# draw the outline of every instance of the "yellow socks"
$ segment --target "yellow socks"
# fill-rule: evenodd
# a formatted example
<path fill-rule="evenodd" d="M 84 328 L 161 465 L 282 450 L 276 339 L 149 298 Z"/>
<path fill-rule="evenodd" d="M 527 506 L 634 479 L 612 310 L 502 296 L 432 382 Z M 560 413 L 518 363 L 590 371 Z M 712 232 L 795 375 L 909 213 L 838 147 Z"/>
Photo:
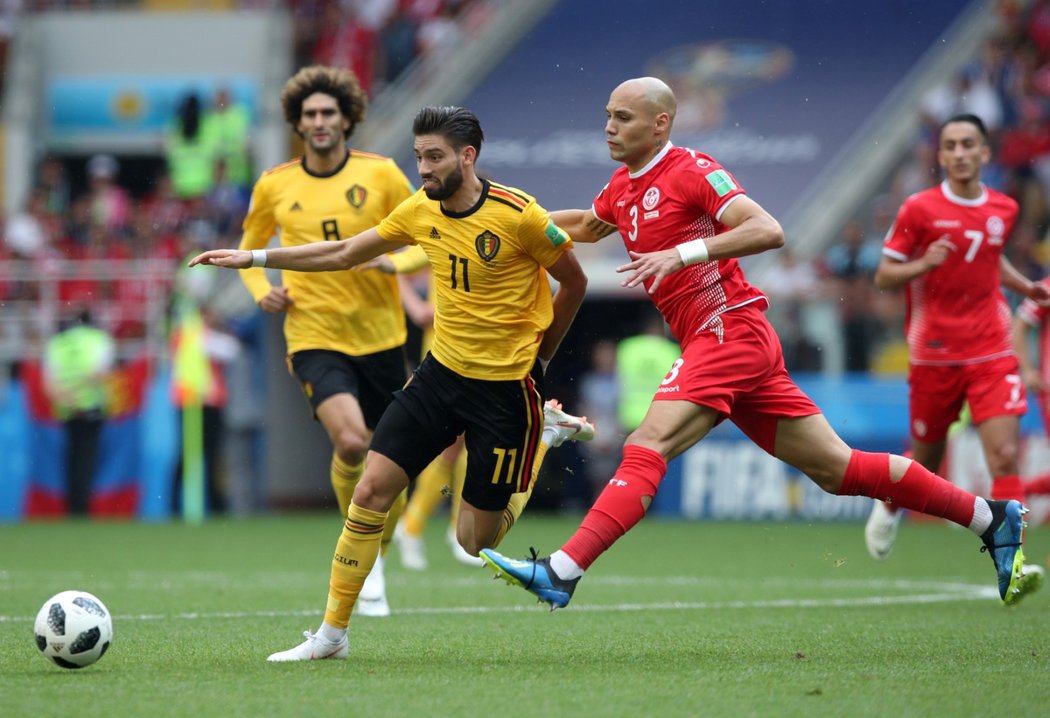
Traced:
<path fill-rule="evenodd" d="M 351 466 L 344 462 L 337 454 L 333 453 L 330 468 L 330 478 L 339 506 L 341 516 L 345 519 L 356 486 L 363 473 L 364 467 L 364 462 Z"/>
<path fill-rule="evenodd" d="M 332 563 L 328 600 L 323 621 L 332 626 L 345 629 L 348 625 L 351 613 L 365 579 L 371 570 L 378 555 L 388 512 L 376 512 L 361 508 L 351 503 L 347 515 L 342 532 L 338 541 Z"/>
<path fill-rule="evenodd" d="M 450 484 L 453 466 L 448 463 L 439 454 L 416 478 L 412 494 L 404 510 L 404 530 L 408 535 L 417 537 L 422 535 L 427 521 L 444 498 L 442 492 L 443 488 Z"/>
<path fill-rule="evenodd" d="M 493 548 L 497 547 L 522 513 L 529 500 L 538 480 L 540 468 L 549 447 L 546 442 L 541 442 L 536 453 L 533 465 L 533 474 L 527 491 L 513 494 L 504 512 L 500 526 L 492 544 Z"/>
<path fill-rule="evenodd" d="M 407 500 L 407 487 L 396 498 L 389 511 L 381 542 L 381 555 L 385 556 L 392 540 L 399 520 L 406 506 Z"/>

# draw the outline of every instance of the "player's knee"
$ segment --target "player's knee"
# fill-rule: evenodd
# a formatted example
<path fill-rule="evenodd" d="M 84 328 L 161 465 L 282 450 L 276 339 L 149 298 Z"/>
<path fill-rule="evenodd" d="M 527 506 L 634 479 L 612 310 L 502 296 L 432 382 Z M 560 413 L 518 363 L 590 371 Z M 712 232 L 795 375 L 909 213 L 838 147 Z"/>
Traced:
<path fill-rule="evenodd" d="M 357 465 L 364 461 L 368 447 L 368 437 L 366 432 L 360 432 L 350 429 L 339 431 L 333 438 L 333 442 L 335 450 L 340 459 L 351 466 Z"/>
<path fill-rule="evenodd" d="M 395 482 L 381 476 L 365 474 L 354 489 L 353 504 L 374 511 L 389 511 L 394 502 L 401 495 L 401 487 Z"/>
<path fill-rule="evenodd" d="M 992 448 L 987 455 L 987 460 L 991 474 L 995 476 L 1018 474 L 1019 448 L 1017 442 L 1010 442 L 1004 442 Z"/>
<path fill-rule="evenodd" d="M 807 476 L 819 487 L 826 492 L 833 495 L 838 495 L 842 484 L 842 475 L 822 467 L 820 468 L 813 468 L 806 472 Z"/>

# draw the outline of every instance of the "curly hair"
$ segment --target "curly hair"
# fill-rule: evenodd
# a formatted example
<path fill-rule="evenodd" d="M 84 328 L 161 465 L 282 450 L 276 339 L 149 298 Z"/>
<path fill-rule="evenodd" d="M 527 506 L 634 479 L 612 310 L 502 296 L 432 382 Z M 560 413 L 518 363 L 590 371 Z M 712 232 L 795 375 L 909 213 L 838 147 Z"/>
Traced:
<path fill-rule="evenodd" d="M 341 113 L 349 120 L 350 124 L 344 135 L 344 139 L 348 139 L 357 125 L 365 119 L 368 101 L 367 96 L 353 72 L 349 70 L 326 66 L 314 65 L 301 69 L 285 83 L 280 99 L 286 121 L 296 130 L 301 117 L 303 101 L 311 95 L 320 92 L 336 99 Z"/>

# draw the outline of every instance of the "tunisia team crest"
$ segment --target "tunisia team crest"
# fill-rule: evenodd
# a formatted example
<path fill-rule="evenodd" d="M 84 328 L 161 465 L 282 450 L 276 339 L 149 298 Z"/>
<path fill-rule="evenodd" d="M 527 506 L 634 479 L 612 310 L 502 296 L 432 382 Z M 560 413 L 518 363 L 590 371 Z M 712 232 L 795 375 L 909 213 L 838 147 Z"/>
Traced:
<path fill-rule="evenodd" d="M 485 262 L 491 262 L 498 253 L 501 245 L 501 239 L 489 230 L 486 230 L 476 237 L 475 244 L 478 254 Z"/>

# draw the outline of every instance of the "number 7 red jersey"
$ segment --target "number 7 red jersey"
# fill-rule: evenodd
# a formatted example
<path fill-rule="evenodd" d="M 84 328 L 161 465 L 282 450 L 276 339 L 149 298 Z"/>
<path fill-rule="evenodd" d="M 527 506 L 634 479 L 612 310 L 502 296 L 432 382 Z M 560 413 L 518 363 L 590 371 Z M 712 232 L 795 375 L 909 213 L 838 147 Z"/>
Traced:
<path fill-rule="evenodd" d="M 719 220 L 721 214 L 735 198 L 745 193 L 736 180 L 711 157 L 690 149 L 675 147 L 669 142 L 645 167 L 633 174 L 623 165 L 615 171 L 610 181 L 594 200 L 593 211 L 598 219 L 616 226 L 628 250 L 643 253 L 667 249 L 698 238 L 709 238 L 728 229 Z M 649 296 L 660 311 L 683 348 L 701 331 L 711 331 L 721 338 L 723 313 L 757 301 L 767 305 L 765 295 L 748 283 L 736 259 L 720 259 L 688 266 L 663 278 L 657 291 Z M 651 279 L 644 282 L 647 291 L 651 284 Z"/>
<path fill-rule="evenodd" d="M 886 238 L 883 250 L 885 255 L 903 262 L 921 258 L 930 244 L 941 238 L 948 238 L 956 248 L 943 264 L 912 280 L 906 287 L 907 311 L 905 328 L 911 363 L 916 365 L 963 364 L 982 362 L 1012 354 L 1011 312 L 1001 288 L 1000 259 L 1018 213 L 1018 204 L 1008 196 L 982 185 L 982 196 L 972 200 L 953 195 L 946 181 L 937 186 L 912 195 L 903 204 Z"/>

